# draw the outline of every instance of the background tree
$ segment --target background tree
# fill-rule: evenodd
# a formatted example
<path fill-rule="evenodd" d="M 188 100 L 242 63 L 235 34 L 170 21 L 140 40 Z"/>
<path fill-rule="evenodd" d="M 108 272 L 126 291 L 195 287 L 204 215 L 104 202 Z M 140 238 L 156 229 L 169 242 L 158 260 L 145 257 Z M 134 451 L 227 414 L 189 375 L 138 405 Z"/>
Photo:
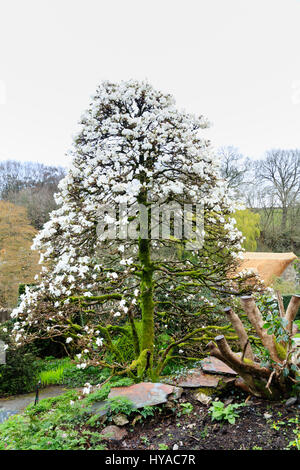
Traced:
<path fill-rule="evenodd" d="M 241 210 L 236 211 L 234 216 L 236 220 L 236 224 L 239 231 L 240 230 L 245 238 L 245 239 L 242 245 L 246 251 L 256 251 L 257 245 L 257 241 L 260 235 L 260 215 L 253 212 L 247 209 Z"/>
<path fill-rule="evenodd" d="M 300 223 L 299 200 L 299 150 L 272 150 L 267 153 L 265 158 L 257 162 L 253 162 L 250 166 L 245 178 L 244 182 L 239 181 L 235 192 L 250 211 L 260 215 L 260 236 L 257 242 L 257 251 L 272 251 L 276 252 L 293 251 L 299 255 L 300 253 L 300 241 L 299 237 Z M 223 175 L 227 174 L 224 168 Z"/>
<path fill-rule="evenodd" d="M 281 228 L 282 232 L 286 232 L 287 227 L 288 213 L 289 209 L 300 199 L 300 150 L 287 150 L 275 149 L 268 152 L 266 158 L 256 163 L 256 173 L 258 180 L 266 184 L 265 191 L 271 191 L 275 197 L 276 201 L 282 212 L 281 223 Z"/>
<path fill-rule="evenodd" d="M 6 201 L 0 201 L 0 303 L 4 307 L 15 308 L 18 294 L 18 285 L 23 282 L 28 283 L 33 282 L 35 276 L 40 270 L 38 263 L 39 257 L 37 253 L 31 250 L 32 241 L 37 232 L 29 223 L 25 208 L 16 206 Z"/>
<path fill-rule="evenodd" d="M 118 84 L 104 82 L 97 90 L 87 111 L 83 116 L 71 153 L 73 161 L 67 175 L 59 184 L 59 193 L 56 200 L 60 207 L 51 214 L 51 219 L 35 239 L 35 248 L 43 251 L 45 264 L 38 289 L 33 291 L 28 288 L 20 306 L 12 315 L 20 321 L 14 327 L 15 341 L 17 345 L 35 338 L 64 335 L 68 344 L 76 344 L 80 349 L 81 366 L 91 363 L 109 367 L 113 374 L 128 374 L 137 382 L 147 376 L 156 381 L 180 346 L 184 350 L 189 343 L 206 341 L 214 327 L 202 328 L 201 315 L 215 306 L 202 295 L 203 288 L 213 292 L 216 297 L 244 291 L 242 286 L 248 276 L 241 278 L 234 274 L 241 252 L 241 233 L 236 229 L 232 214 L 235 206 L 228 195 L 227 185 L 219 178 L 218 160 L 211 151 L 209 142 L 201 136 L 207 125 L 207 120 L 176 111 L 172 97 L 155 90 L 149 84 L 130 81 Z M 157 206 L 166 203 L 176 204 L 182 209 L 186 203 L 201 206 L 204 219 L 204 228 L 187 235 L 178 232 L 175 226 L 170 237 L 158 238 L 151 233 L 150 214 L 152 222 Z M 117 345 L 119 337 L 128 339 L 134 347 L 134 360 L 128 362 Z M 110 211 L 120 212 L 120 204 L 125 204 L 130 212 L 128 217 L 115 221 Z M 110 239 L 98 229 L 108 224 L 111 230 L 119 229 L 118 239 Z M 195 235 L 203 239 L 203 245 L 188 250 L 187 245 Z M 141 233 L 135 229 L 141 228 L 141 214 L 145 208 L 147 225 Z M 171 333 L 168 342 L 160 348 L 158 339 L 167 332 Z"/>
<path fill-rule="evenodd" d="M 65 174 L 65 170 L 61 167 L 49 166 L 43 164 L 31 162 L 19 162 L 11 160 L 0 162 L 0 195 L 1 199 L 26 207 L 31 224 L 37 229 L 41 229 L 45 222 L 48 221 L 50 212 L 56 208 L 54 197 L 59 182 Z"/>
<path fill-rule="evenodd" d="M 221 161 L 220 172 L 221 170 L 221 175 L 227 182 L 229 187 L 232 188 L 239 197 L 243 197 L 243 189 L 251 171 L 252 167 L 252 163 L 250 159 L 243 156 L 236 147 L 230 146 L 225 147 L 221 147 L 218 151 L 218 155 Z"/>

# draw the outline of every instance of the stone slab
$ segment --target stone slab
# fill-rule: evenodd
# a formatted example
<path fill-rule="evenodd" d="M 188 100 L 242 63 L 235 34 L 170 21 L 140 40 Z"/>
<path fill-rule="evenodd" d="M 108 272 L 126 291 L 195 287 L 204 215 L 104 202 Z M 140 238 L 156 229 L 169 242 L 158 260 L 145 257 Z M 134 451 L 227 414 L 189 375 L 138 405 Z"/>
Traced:
<path fill-rule="evenodd" d="M 192 388 L 209 387 L 213 387 L 213 388 L 217 387 L 220 379 L 220 377 L 216 375 L 204 373 L 201 369 L 195 369 L 193 372 L 184 376 L 177 381 L 177 385 L 183 388 Z"/>
<path fill-rule="evenodd" d="M 105 416 L 108 412 L 109 408 L 109 404 L 105 401 L 101 401 L 103 402 L 96 402 L 91 406 L 90 411 L 91 414 L 95 414 L 99 415 L 99 417 Z"/>
<path fill-rule="evenodd" d="M 171 385 L 160 383 L 143 382 L 126 387 L 117 387 L 111 388 L 108 398 L 114 398 L 112 397 L 122 396 L 127 398 L 133 402 L 135 408 L 142 408 L 146 406 L 151 406 L 166 403 L 170 394 L 174 392 L 174 387 Z"/>
<path fill-rule="evenodd" d="M 201 367 L 204 372 L 214 374 L 227 375 L 236 376 L 237 374 L 236 372 L 229 367 L 223 362 L 217 358 L 216 358 L 212 356 L 206 358 L 201 361 Z"/>

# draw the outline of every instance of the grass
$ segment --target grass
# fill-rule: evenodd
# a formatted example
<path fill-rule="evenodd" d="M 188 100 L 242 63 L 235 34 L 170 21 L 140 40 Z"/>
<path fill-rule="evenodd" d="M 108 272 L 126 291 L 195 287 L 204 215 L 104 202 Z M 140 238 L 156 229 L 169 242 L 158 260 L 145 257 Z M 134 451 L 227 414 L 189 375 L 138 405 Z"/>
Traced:
<path fill-rule="evenodd" d="M 40 372 L 39 378 L 41 382 L 41 384 L 45 386 L 49 385 L 53 385 L 60 384 L 63 382 L 64 368 L 65 367 L 61 366 L 54 370 L 44 371 Z"/>
<path fill-rule="evenodd" d="M 103 382 L 109 375 L 109 371 L 105 369 L 100 369 L 97 367 L 90 366 L 83 370 L 76 367 L 76 364 L 71 361 L 70 358 L 57 359 L 51 356 L 38 361 L 39 377 L 43 386 L 54 385 L 64 385 L 70 388 L 81 387 L 87 382 L 91 383 L 93 385 Z"/>
<path fill-rule="evenodd" d="M 74 368 L 74 367 L 69 358 L 60 359 L 48 358 L 39 366 L 43 368 L 39 374 L 39 379 L 43 386 L 64 384 L 64 380 L 65 372 Z"/>

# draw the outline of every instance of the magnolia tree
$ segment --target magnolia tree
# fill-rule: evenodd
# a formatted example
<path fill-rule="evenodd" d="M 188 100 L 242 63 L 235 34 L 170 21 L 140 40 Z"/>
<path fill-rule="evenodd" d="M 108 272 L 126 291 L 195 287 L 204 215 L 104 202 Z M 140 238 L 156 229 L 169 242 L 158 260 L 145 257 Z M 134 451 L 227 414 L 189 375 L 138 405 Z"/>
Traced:
<path fill-rule="evenodd" d="M 43 266 L 38 285 L 34 289 L 27 288 L 20 305 L 12 314 L 15 321 L 13 334 L 16 345 L 38 338 L 52 338 L 63 336 L 66 342 L 79 348 L 79 368 L 91 364 L 109 367 L 112 375 L 125 373 L 137 381 L 147 378 L 156 380 L 169 360 L 190 343 L 209 339 L 211 327 L 203 327 L 200 314 L 213 308 L 213 303 L 203 296 L 203 288 L 222 296 L 243 290 L 244 282 L 252 275 L 247 273 L 238 278 L 235 274 L 241 252 L 242 234 L 236 229 L 233 214 L 235 208 L 226 184 L 219 176 L 219 163 L 203 134 L 208 124 L 206 120 L 177 110 L 172 97 L 155 90 L 147 83 L 129 81 L 118 84 L 107 82 L 101 84 L 92 98 L 89 108 L 81 117 L 80 126 L 71 151 L 72 163 L 67 175 L 60 183 L 56 200 L 59 206 L 34 241 L 34 248 L 40 251 Z M 133 345 L 134 357 L 128 362 L 118 345 L 118 338 L 123 336 Z M 160 348 L 157 339 L 173 323 L 173 328 L 169 343 Z"/>

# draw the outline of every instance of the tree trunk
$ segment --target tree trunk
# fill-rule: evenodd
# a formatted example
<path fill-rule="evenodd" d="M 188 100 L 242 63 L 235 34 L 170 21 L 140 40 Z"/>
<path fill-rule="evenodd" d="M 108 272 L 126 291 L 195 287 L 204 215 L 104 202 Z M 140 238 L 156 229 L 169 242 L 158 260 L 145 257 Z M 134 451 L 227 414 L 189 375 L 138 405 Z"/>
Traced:
<path fill-rule="evenodd" d="M 146 239 L 140 239 L 139 244 L 139 257 L 142 265 L 142 269 L 140 285 L 140 304 L 142 316 L 142 328 L 141 351 L 148 350 L 150 354 L 147 365 L 150 371 L 152 369 L 154 345 L 154 311 L 153 288 L 153 267 L 150 256 L 150 242 Z"/>
<path fill-rule="evenodd" d="M 281 231 L 284 232 L 286 231 L 287 223 L 288 210 L 287 207 L 283 206 L 282 209 L 282 214 L 281 227 Z"/>

